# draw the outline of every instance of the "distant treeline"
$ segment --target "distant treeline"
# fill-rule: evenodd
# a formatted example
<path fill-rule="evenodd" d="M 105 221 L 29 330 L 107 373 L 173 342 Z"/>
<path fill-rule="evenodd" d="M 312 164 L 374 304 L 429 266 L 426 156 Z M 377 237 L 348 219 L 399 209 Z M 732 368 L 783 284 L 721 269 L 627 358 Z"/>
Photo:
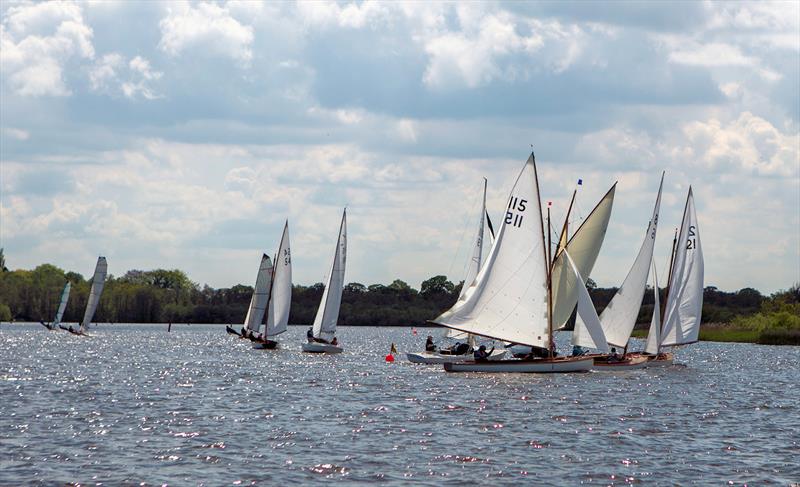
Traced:
<path fill-rule="evenodd" d="M 108 276 L 94 322 L 152 323 L 165 322 L 218 323 L 242 323 L 254 288 L 248 285 L 238 285 L 228 288 L 216 289 L 194 283 L 180 270 L 157 269 L 149 271 L 131 270 L 120 277 Z M 379 284 L 366 285 L 354 282 L 346 285 L 343 294 L 339 322 L 344 325 L 421 326 L 454 304 L 460 292 L 462 283 L 455 284 L 442 275 L 425 280 L 417 290 L 400 279 L 387 285 Z M 0 250 L 0 321 L 51 321 L 55 313 L 63 287 L 68 280 L 72 283 L 72 290 L 63 322 L 81 321 L 91 283 L 78 273 L 68 272 L 49 264 L 43 264 L 32 270 L 7 270 Z M 729 322 L 738 316 L 750 316 L 760 311 L 766 299 L 756 289 L 746 288 L 736 292 L 725 292 L 708 286 L 704 292 L 703 322 Z M 310 324 L 313 320 L 324 289 L 322 282 L 309 286 L 295 285 L 293 289 L 290 320 L 291 324 Z M 603 310 L 617 290 L 614 288 L 597 288 L 590 278 L 588 287 L 598 311 Z M 649 322 L 653 307 L 653 295 L 651 291 L 646 293 L 638 319 L 642 323 Z M 665 292 L 661 289 L 661 300 L 665 299 Z"/>

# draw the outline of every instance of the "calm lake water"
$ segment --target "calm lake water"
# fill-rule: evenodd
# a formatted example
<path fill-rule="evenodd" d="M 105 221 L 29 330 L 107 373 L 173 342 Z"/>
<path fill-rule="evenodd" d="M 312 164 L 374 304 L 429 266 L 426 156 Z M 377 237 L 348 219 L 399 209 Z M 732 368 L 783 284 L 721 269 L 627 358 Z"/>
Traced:
<path fill-rule="evenodd" d="M 226 334 L 222 325 L 175 325 L 168 335 L 165 325 L 101 325 L 91 330 L 93 338 L 82 338 L 32 325 L 0 325 L 0 485 L 38 484 L 263 485 L 328 482 L 433 485 L 462 485 L 466 482 L 533 485 L 710 484 L 788 484 L 800 481 L 800 347 L 773 347 L 743 344 L 699 343 L 677 351 L 678 367 L 621 372 L 554 375 L 494 374 L 448 374 L 440 367 L 408 364 L 402 352 L 421 350 L 427 330 L 414 337 L 409 329 L 341 327 L 338 334 L 346 353 L 335 357 L 300 353 L 306 327 L 291 327 L 281 338 L 282 350 L 264 352 Z M 392 365 L 383 361 L 392 341 L 402 353 Z M 566 350 L 567 333 L 559 339 Z"/>

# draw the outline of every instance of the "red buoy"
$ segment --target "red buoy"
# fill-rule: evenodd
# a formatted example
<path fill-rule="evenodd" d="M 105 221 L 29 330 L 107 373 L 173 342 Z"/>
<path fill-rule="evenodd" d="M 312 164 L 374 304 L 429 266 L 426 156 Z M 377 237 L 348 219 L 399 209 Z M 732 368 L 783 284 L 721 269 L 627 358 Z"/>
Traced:
<path fill-rule="evenodd" d="M 385 356 L 385 361 L 388 362 L 394 362 L 394 356 L 390 353 Z"/>

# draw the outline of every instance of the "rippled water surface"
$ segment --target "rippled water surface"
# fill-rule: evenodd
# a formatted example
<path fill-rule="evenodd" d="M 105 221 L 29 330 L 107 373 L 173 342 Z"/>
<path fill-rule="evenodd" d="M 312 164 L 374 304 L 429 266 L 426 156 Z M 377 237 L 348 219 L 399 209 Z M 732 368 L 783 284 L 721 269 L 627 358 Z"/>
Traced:
<path fill-rule="evenodd" d="M 89 339 L 46 330 L 38 325 L 0 325 L 0 485 L 70 483 L 208 485 L 272 485 L 278 482 L 411 483 L 421 485 L 461 485 L 466 481 L 495 484 L 698 484 L 800 483 L 800 347 L 772 347 L 742 344 L 700 343 L 678 350 L 676 367 L 623 372 L 552 375 L 492 374 L 448 374 L 439 366 L 411 365 L 401 352 L 420 350 L 427 330 L 414 337 L 409 329 L 340 327 L 339 336 L 346 353 L 335 357 L 300 353 L 306 327 L 292 327 L 281 338 L 282 350 L 252 350 L 249 343 L 227 335 L 222 326 L 174 325 L 170 334 L 164 325 L 100 325 Z M 392 365 L 383 361 L 392 341 L 403 356 Z"/>

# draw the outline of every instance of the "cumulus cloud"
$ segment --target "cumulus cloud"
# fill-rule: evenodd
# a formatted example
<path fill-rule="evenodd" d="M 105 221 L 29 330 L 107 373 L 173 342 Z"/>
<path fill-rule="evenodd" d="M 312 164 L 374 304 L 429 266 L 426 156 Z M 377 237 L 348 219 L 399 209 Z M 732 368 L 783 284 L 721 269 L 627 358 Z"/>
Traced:
<path fill-rule="evenodd" d="M 66 96 L 71 94 L 64 77 L 65 66 L 74 57 L 90 59 L 94 57 L 94 48 L 92 43 L 93 31 L 84 21 L 81 7 L 72 2 L 47 2 L 45 3 L 23 3 L 12 6 L 5 12 L 0 29 L 0 65 L 4 73 L 3 79 L 14 93 L 25 96 Z"/>
<path fill-rule="evenodd" d="M 162 34 L 159 47 L 169 55 L 176 56 L 193 47 L 201 47 L 210 52 L 229 57 L 246 66 L 251 62 L 253 55 L 252 48 L 254 33 L 252 26 L 244 25 L 234 18 L 228 8 L 213 3 L 201 2 L 195 7 L 188 3 L 174 3 L 169 5 L 167 15 L 158 23 Z"/>

